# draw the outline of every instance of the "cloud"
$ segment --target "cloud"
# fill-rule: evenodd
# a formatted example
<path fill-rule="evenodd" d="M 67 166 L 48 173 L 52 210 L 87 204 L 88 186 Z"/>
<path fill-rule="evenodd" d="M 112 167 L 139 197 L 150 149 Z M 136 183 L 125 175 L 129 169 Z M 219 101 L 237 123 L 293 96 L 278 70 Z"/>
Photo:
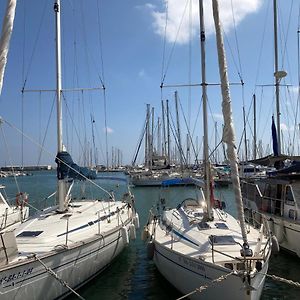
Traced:
<path fill-rule="evenodd" d="M 182 44 L 188 43 L 189 39 L 198 35 L 199 31 L 199 13 L 198 0 L 191 0 L 192 6 L 191 10 L 189 5 L 190 1 L 176 0 L 164 0 L 163 3 L 165 4 L 163 10 L 160 10 L 155 6 L 149 3 L 144 6 L 150 13 L 153 19 L 153 26 L 154 32 L 164 38 L 166 31 L 166 40 L 171 43 L 177 40 L 177 43 Z M 236 26 L 249 14 L 256 12 L 261 6 L 263 0 L 234 0 L 230 1 L 219 1 L 220 12 L 220 16 L 223 28 L 227 32 L 233 28 L 235 22 Z M 207 36 L 214 32 L 214 24 L 212 14 L 212 8 L 211 1 L 204 1 L 204 8 L 205 30 Z M 168 21 L 166 27 L 166 13 L 165 9 L 167 4 L 168 6 Z M 189 21 L 189 15 L 191 15 L 191 21 Z"/>
<path fill-rule="evenodd" d="M 144 77 L 145 75 L 145 71 L 146 70 L 142 69 L 138 72 L 138 77 Z"/>
<path fill-rule="evenodd" d="M 211 115 L 213 119 L 218 120 L 224 121 L 223 120 L 223 114 L 221 113 L 212 113 Z"/>
<path fill-rule="evenodd" d="M 108 134 L 115 132 L 114 131 L 112 128 L 108 127 L 102 129 L 104 130 L 102 131 L 106 132 L 106 130 Z"/>

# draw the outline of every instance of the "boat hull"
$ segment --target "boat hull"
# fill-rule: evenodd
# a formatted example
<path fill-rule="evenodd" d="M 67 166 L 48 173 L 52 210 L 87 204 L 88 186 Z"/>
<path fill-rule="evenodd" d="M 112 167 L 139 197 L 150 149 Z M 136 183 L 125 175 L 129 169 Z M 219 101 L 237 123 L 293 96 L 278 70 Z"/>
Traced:
<path fill-rule="evenodd" d="M 253 278 L 251 278 L 251 285 L 254 289 L 250 291 L 247 291 L 241 278 L 236 275 L 229 275 L 224 281 L 213 283 L 212 280 L 213 280 L 229 273 L 229 272 L 222 268 L 192 257 L 188 257 L 163 246 L 155 241 L 154 242 L 155 247 L 154 256 L 154 262 L 159 271 L 173 286 L 183 294 L 187 294 L 204 285 L 208 285 L 208 288 L 201 292 L 197 292 L 189 296 L 189 299 L 219 299 L 221 295 L 223 300 L 226 299 L 244 299 L 250 300 L 259 299 L 264 285 L 265 275 L 268 269 L 268 262 L 264 263 L 263 269 Z"/>
<path fill-rule="evenodd" d="M 126 245 L 126 241 L 122 235 L 121 227 L 106 235 L 98 235 L 85 242 L 68 249 L 63 249 L 55 251 L 45 256 L 39 257 L 44 264 L 53 271 L 73 289 L 77 289 L 103 271 L 120 253 Z M 41 263 L 32 257 L 22 264 L 18 263 L 15 267 L 12 265 L 5 269 L 5 267 L 0 270 L 0 296 L 1 300 L 16 299 L 14 300 L 55 299 L 61 299 L 66 297 L 71 292 L 49 273 Z M 129 233 L 129 221 L 126 226 Z"/>

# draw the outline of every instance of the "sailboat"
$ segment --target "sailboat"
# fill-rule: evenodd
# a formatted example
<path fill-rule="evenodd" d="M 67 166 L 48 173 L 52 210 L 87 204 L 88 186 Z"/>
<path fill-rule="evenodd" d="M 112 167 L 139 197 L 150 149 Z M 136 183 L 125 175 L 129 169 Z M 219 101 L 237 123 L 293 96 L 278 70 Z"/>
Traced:
<path fill-rule="evenodd" d="M 223 102 L 224 130 L 223 139 L 227 146 L 227 153 L 231 168 L 231 173 L 238 215 L 238 219 L 225 212 L 210 192 L 210 169 L 208 155 L 205 67 L 205 36 L 203 14 L 203 1 L 199 1 L 201 42 L 204 136 L 205 181 L 193 180 L 198 192 L 192 197 L 184 198 L 176 208 L 170 209 L 166 208 L 166 199 L 162 197 L 158 206 L 158 210 L 150 212 L 148 223 L 144 228 L 143 237 L 150 239 L 147 246 L 148 256 L 153 258 L 155 264 L 161 274 L 177 289 L 185 295 L 179 299 L 187 297 L 191 299 L 259 299 L 262 291 L 271 253 L 272 239 L 268 233 L 267 222 L 263 223 L 259 229 L 250 226 L 246 228 L 239 182 L 236 151 L 234 145 L 234 131 L 232 123 L 229 88 L 225 55 L 218 11 L 218 0 L 212 0 L 215 23 Z M 163 185 L 170 185 L 166 181 Z"/>
<path fill-rule="evenodd" d="M 255 164 L 273 168 L 273 172 L 268 172 L 264 178 L 259 178 L 255 177 L 246 179 L 242 181 L 242 191 L 244 204 L 250 219 L 260 224 L 262 215 L 267 219 L 272 232 L 276 237 L 281 248 L 291 253 L 300 257 L 300 246 L 299 242 L 300 234 L 300 222 L 299 218 L 300 212 L 300 156 L 291 156 L 282 154 L 280 123 L 280 101 L 279 96 L 280 80 L 288 74 L 284 71 L 278 69 L 277 25 L 277 1 L 273 0 L 274 18 L 274 64 L 275 70 L 274 74 L 275 78 L 276 112 L 276 124 L 273 116 L 272 119 L 272 127 L 273 149 L 274 155 L 270 155 L 266 157 L 261 158 L 251 161 Z M 285 165 L 285 161 L 290 162 Z"/>
<path fill-rule="evenodd" d="M 60 0 L 54 0 L 54 10 L 56 22 L 57 85 L 56 89 L 57 101 L 57 152 L 56 156 L 58 189 L 56 194 L 59 202 L 57 206 L 46 208 L 27 220 L 14 231 L 0 232 L 0 300 L 11 299 L 52 299 L 63 298 L 73 292 L 78 296 L 76 290 L 100 273 L 117 257 L 129 242 L 130 238 L 135 238 L 135 229 L 138 225 L 138 216 L 135 211 L 133 195 L 128 191 L 123 195 L 121 200 L 116 200 L 114 194 L 106 191 L 106 198 L 84 199 L 76 202 L 72 197 L 73 178 L 78 176 L 81 180 L 86 178 L 85 171 L 74 164 L 69 154 L 64 149 L 62 137 L 61 79 L 60 24 L 60 17 L 61 9 Z"/>

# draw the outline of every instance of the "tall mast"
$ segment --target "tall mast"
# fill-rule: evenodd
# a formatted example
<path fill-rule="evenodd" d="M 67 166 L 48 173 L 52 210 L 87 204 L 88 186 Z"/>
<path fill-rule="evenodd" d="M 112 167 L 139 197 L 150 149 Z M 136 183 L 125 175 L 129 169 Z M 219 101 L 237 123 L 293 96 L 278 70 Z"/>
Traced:
<path fill-rule="evenodd" d="M 248 255 L 250 251 L 247 239 L 247 234 L 241 193 L 239 176 L 238 169 L 238 161 L 235 142 L 235 133 L 233 125 L 231 102 L 227 70 L 227 66 L 222 32 L 220 27 L 220 23 L 218 7 L 218 0 L 212 0 L 213 6 L 213 15 L 215 24 L 217 45 L 218 55 L 219 69 L 221 84 L 222 100 L 222 109 L 224 120 L 224 126 L 223 139 L 227 146 L 227 152 L 228 158 L 230 162 L 231 171 L 231 175 L 235 197 L 236 204 L 238 217 L 240 224 L 243 241 L 243 251 L 242 255 Z"/>
<path fill-rule="evenodd" d="M 162 150 L 162 154 L 165 158 L 166 154 L 166 130 L 165 125 L 166 127 L 165 116 L 165 112 L 164 103 L 162 99 L 161 103 L 162 107 L 162 120 L 163 136 Z"/>
<path fill-rule="evenodd" d="M 254 161 L 256 159 L 257 147 L 257 143 L 256 130 L 257 132 L 256 127 L 256 96 L 254 93 L 253 98 L 253 109 L 254 114 L 253 115 L 254 129 L 253 148 L 253 157 Z"/>
<path fill-rule="evenodd" d="M 170 152 L 171 148 L 170 147 L 170 130 L 169 113 L 169 102 L 170 101 L 166 100 L 166 106 L 167 122 L 167 143 L 168 147 L 167 148 L 168 164 L 170 165 L 171 161 L 171 156 Z"/>
<path fill-rule="evenodd" d="M 180 127 L 179 118 L 178 101 L 178 94 L 176 90 L 175 92 L 175 100 L 176 112 L 177 126 L 177 130 L 178 146 L 180 161 L 180 166 L 181 172 L 183 172 L 183 168 L 182 151 L 181 138 Z"/>
<path fill-rule="evenodd" d="M 61 78 L 61 37 L 60 14 L 61 9 L 60 4 L 60 0 L 55 0 L 54 7 L 55 16 L 56 24 L 56 87 L 57 109 L 57 152 L 59 153 L 63 151 L 62 130 L 62 115 L 61 92 L 62 87 Z M 58 196 L 59 206 L 58 210 L 62 212 L 66 210 L 64 201 L 65 199 L 65 183 L 63 179 L 58 179 Z"/>
<path fill-rule="evenodd" d="M 149 150 L 150 142 L 149 144 L 150 128 L 150 121 L 149 123 L 150 117 L 150 104 L 147 104 L 146 115 L 146 121 L 145 144 L 145 168 L 149 168 Z"/>
<path fill-rule="evenodd" d="M 281 153 L 281 144 L 280 123 L 280 111 L 279 90 L 279 85 L 280 79 L 278 75 L 278 47 L 277 26 L 277 1 L 273 0 L 274 20 L 273 19 L 274 25 L 274 63 L 275 71 L 274 69 L 275 83 L 276 103 L 277 123 L 277 133 L 278 151 L 278 155 L 282 154 Z"/>
<path fill-rule="evenodd" d="M 207 94 L 206 71 L 205 47 L 205 29 L 204 25 L 203 6 L 203 0 L 199 0 L 199 6 L 200 28 L 200 34 L 201 40 L 200 44 L 201 48 L 201 64 L 202 84 L 201 82 L 202 90 L 203 112 L 203 118 L 204 142 L 203 147 L 204 145 L 204 154 L 205 186 L 205 196 L 207 207 L 208 218 L 209 220 L 213 219 L 210 198 L 210 168 L 208 152 L 208 133 L 207 110 Z"/>
<path fill-rule="evenodd" d="M 247 163 L 248 159 L 248 154 L 247 139 L 246 124 L 246 119 L 245 108 L 243 105 L 243 116 L 244 132 L 244 139 L 245 155 L 245 160 Z"/>

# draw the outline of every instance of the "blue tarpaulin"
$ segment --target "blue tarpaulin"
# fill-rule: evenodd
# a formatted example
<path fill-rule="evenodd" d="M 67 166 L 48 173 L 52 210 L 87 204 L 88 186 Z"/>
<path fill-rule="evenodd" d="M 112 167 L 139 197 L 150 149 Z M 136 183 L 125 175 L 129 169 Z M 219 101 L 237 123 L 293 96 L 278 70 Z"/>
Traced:
<path fill-rule="evenodd" d="M 171 179 L 163 180 L 162 182 L 162 186 L 182 185 L 185 184 L 193 184 L 202 187 L 204 187 L 204 181 L 202 180 L 197 179 L 193 178 L 173 178 L 175 179 Z"/>
<path fill-rule="evenodd" d="M 86 167 L 81 167 L 74 163 L 71 156 L 68 152 L 64 151 L 57 153 L 57 155 L 55 161 L 57 164 L 57 176 L 59 180 L 67 178 L 70 178 L 80 180 L 85 180 L 86 178 L 90 179 L 94 179 L 98 176 L 96 176 L 96 171 L 90 169 Z"/>

